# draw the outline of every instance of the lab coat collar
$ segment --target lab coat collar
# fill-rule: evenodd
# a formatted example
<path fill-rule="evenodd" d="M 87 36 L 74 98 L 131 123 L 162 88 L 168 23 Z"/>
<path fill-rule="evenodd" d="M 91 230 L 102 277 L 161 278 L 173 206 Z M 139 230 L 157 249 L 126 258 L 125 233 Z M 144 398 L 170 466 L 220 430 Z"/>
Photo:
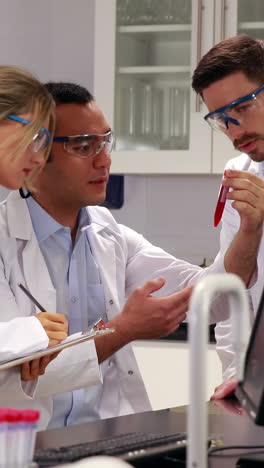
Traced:
<path fill-rule="evenodd" d="M 40 243 L 56 232 L 64 226 L 57 222 L 54 218 L 49 215 L 47 211 L 42 208 L 36 201 L 33 197 L 29 197 L 26 201 L 27 206 L 29 211 L 32 223 L 38 242 Z"/>
<path fill-rule="evenodd" d="M 7 213 L 9 233 L 11 237 L 24 240 L 29 241 L 23 250 L 23 260 L 25 277 L 26 283 L 29 289 L 34 292 L 38 299 L 47 309 L 52 311 L 56 310 L 55 306 L 56 300 L 56 294 L 52 285 L 45 262 L 42 256 L 35 236 L 26 202 L 20 197 L 19 192 L 12 192 L 8 197 L 6 201 L 7 205 Z M 91 226 L 87 231 L 92 250 L 99 267 L 106 291 L 107 296 L 116 304 L 118 304 L 118 296 L 116 288 L 112 288 L 116 277 L 116 263 L 112 260 L 116 256 L 114 242 L 110 236 L 98 236 L 95 234 L 105 229 L 113 231 L 110 224 L 111 220 L 111 216 L 107 209 L 99 207 L 89 207 L 87 208 L 91 221 Z M 110 319 L 112 315 L 111 310 L 107 311 Z M 34 274 L 32 274 L 32 267 L 34 264 Z"/>
<path fill-rule="evenodd" d="M 10 236 L 16 238 L 26 240 L 30 240 L 32 236 L 32 224 L 29 212 L 26 201 L 22 199 L 18 191 L 14 191 L 9 194 L 6 201 L 7 205 L 7 220 Z M 109 222 L 105 218 L 105 209 L 96 207 L 86 207 L 87 212 L 94 230 L 95 232 L 99 232 L 103 230 L 109 226 Z"/>
<path fill-rule="evenodd" d="M 264 161 L 259 162 L 255 161 L 252 160 L 248 154 L 244 153 L 243 152 L 240 156 L 242 164 L 241 170 L 249 171 L 250 172 L 260 176 L 263 178 L 264 176 Z"/>
<path fill-rule="evenodd" d="M 70 228 L 61 224 L 56 220 L 44 209 L 41 206 L 33 197 L 29 197 L 26 201 L 31 218 L 33 226 L 38 242 L 40 243 L 46 240 L 52 235 L 61 229 L 70 231 Z M 79 215 L 79 227 L 83 230 L 89 227 L 90 223 L 91 223 L 90 219 L 89 214 L 85 208 L 81 208 Z"/>
<path fill-rule="evenodd" d="M 16 238 L 26 240 L 30 240 L 32 237 L 32 226 L 29 212 L 25 200 L 21 198 L 21 197 L 18 191 L 14 191 L 9 194 L 6 201 L 7 207 L 7 222 L 9 230 L 10 236 Z"/>
<path fill-rule="evenodd" d="M 85 208 L 89 211 L 89 213 L 91 221 L 91 223 L 95 232 L 99 232 L 104 229 L 109 228 L 111 229 L 108 221 L 106 221 L 105 213 L 108 211 L 106 208 L 98 207 L 99 206 L 92 207 L 94 206 L 90 206 Z"/>

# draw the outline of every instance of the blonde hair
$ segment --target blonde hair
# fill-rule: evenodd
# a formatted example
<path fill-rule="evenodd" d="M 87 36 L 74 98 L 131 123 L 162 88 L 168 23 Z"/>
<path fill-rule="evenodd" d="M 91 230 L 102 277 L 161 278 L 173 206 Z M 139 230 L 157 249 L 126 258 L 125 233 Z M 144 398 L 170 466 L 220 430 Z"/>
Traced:
<path fill-rule="evenodd" d="M 10 137 L 4 141 L 0 143 L 0 149 L 6 149 L 13 141 L 17 141 L 20 136 L 19 141 L 10 154 L 10 158 L 14 160 L 22 157 L 25 151 L 41 128 L 45 126 L 46 121 L 49 120 L 48 129 L 51 135 L 51 141 L 54 133 L 55 123 L 55 105 L 52 97 L 44 85 L 39 82 L 39 80 L 26 70 L 13 66 L 0 66 L 0 124 L 9 114 L 18 115 L 30 112 L 33 114 L 32 123 L 23 126 Z M 34 190 L 33 181 L 42 168 L 39 164 L 30 174 L 26 179 L 25 185 L 27 189 Z M 44 152 L 44 158 L 47 159 L 51 148 L 52 140 Z"/>

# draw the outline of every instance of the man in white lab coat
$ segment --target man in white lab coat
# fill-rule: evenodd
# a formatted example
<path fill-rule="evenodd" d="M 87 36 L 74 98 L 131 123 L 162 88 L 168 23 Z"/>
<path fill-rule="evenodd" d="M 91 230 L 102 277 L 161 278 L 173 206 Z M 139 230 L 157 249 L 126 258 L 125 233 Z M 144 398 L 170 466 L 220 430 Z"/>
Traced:
<path fill-rule="evenodd" d="M 234 147 L 244 154 L 229 161 L 224 172 L 225 177 L 223 184 L 234 189 L 228 193 L 222 220 L 220 255 L 224 255 L 236 242 L 237 248 L 232 251 L 240 260 L 237 264 L 238 268 L 237 273 L 248 270 L 248 277 L 244 279 L 247 286 L 250 282 L 251 276 L 248 264 L 257 265 L 258 271 L 258 279 L 250 292 L 253 308 L 251 320 L 253 322 L 263 287 L 264 268 L 263 261 L 264 248 L 263 239 L 264 189 L 264 133 L 263 129 L 264 115 L 264 50 L 262 41 L 258 41 L 247 36 L 238 36 L 222 41 L 212 48 L 201 60 L 194 73 L 192 85 L 195 91 L 201 95 L 209 112 L 204 118 L 213 128 L 222 131 L 233 143 Z M 227 320 L 217 324 L 216 331 L 217 347 L 222 363 L 225 383 L 215 390 L 214 398 L 222 398 L 232 393 L 236 386 L 234 362 L 234 351 L 231 344 L 231 321 Z M 246 234 L 242 239 L 241 233 Z"/>
<path fill-rule="evenodd" d="M 35 297 L 49 310 L 65 311 L 69 321 L 69 334 L 85 329 L 100 314 L 117 333 L 96 339 L 94 343 L 85 343 L 91 349 L 83 352 L 73 348 L 64 351 L 47 367 L 46 374 L 40 378 L 33 404 L 43 412 L 42 427 L 51 419 L 48 427 L 57 427 L 136 412 L 150 410 L 151 406 L 130 343 L 136 339 L 156 338 L 171 333 L 185 317 L 191 288 L 181 291 L 185 286 L 197 282 L 207 271 L 177 259 L 151 244 L 135 231 L 116 223 L 110 212 L 104 208 L 96 206 L 104 200 L 111 162 L 112 132 L 102 113 L 87 90 L 76 85 L 51 82 L 48 87 L 56 102 L 56 136 L 49 161 L 39 177 L 37 193 L 23 201 L 17 193 L 12 193 L 0 208 L 0 234 L 2 239 L 0 254 L 5 268 L 5 275 L 0 275 L 1 298 L 4 302 L 3 313 L 9 316 L 25 315 L 34 312 L 34 308 L 17 286 L 18 281 L 24 282 Z M 222 301 L 215 304 L 211 318 L 213 322 L 223 318 L 226 312 Z M 224 259 L 220 255 L 216 263 L 210 268 L 209 272 L 225 272 Z M 104 383 L 87 388 L 93 377 L 96 384 L 98 360 Z M 81 357 L 84 370 L 90 365 L 91 379 L 81 373 L 76 364 Z M 54 395 L 53 402 L 39 398 L 48 395 Z M 10 302 L 10 286 L 14 295 Z M 65 394 L 60 388 L 65 385 Z"/>

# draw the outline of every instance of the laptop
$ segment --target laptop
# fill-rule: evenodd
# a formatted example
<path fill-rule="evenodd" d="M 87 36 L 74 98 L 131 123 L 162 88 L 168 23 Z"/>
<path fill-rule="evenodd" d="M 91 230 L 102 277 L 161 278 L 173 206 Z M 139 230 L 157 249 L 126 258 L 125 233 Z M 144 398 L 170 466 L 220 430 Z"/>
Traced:
<path fill-rule="evenodd" d="M 243 380 L 239 383 L 235 394 L 241 404 L 253 420 L 258 425 L 264 425 L 264 352 L 263 354 L 264 346 L 264 289 L 263 291 L 252 330 L 246 354 Z"/>

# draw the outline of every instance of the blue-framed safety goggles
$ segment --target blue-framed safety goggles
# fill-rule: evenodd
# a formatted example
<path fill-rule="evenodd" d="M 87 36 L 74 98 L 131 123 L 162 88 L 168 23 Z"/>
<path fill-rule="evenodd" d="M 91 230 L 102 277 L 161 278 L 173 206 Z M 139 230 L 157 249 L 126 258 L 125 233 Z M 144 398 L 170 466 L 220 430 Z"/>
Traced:
<path fill-rule="evenodd" d="M 54 142 L 63 143 L 66 151 L 79 157 L 84 158 L 92 157 L 99 154 L 104 147 L 109 154 L 112 150 L 114 145 L 114 134 L 111 128 L 106 133 L 100 134 L 88 134 L 68 136 L 55 136 L 53 139 Z"/>
<path fill-rule="evenodd" d="M 49 144 L 51 140 L 51 136 L 49 131 L 45 128 L 44 127 L 39 130 L 39 131 L 33 138 L 31 145 L 30 143 L 30 148 L 33 152 L 37 152 L 45 149 Z M 9 113 L 6 117 L 7 119 L 19 122 L 26 125 L 33 123 L 31 121 L 23 118 L 16 115 L 10 114 Z"/>
<path fill-rule="evenodd" d="M 263 85 L 253 92 L 241 98 L 208 114 L 204 116 L 205 121 L 215 130 L 225 131 L 229 129 L 229 123 L 236 125 L 240 125 L 240 114 L 243 119 L 243 114 L 247 115 L 246 114 L 250 109 L 250 102 L 256 100 L 257 95 L 264 90 L 264 85 Z M 227 114 L 232 113 L 238 115 L 238 119 L 233 117 Z M 244 103 L 249 103 L 249 106 L 240 106 Z"/>

